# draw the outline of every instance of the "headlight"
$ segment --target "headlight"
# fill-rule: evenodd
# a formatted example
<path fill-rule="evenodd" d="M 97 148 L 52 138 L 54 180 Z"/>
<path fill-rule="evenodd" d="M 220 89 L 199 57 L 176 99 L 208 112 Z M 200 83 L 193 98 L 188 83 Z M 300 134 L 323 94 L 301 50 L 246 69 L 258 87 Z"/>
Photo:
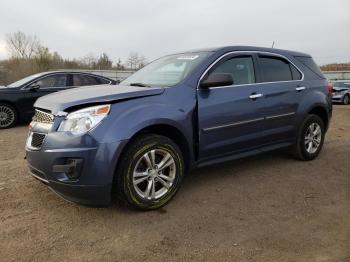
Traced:
<path fill-rule="evenodd" d="M 110 110 L 110 105 L 100 105 L 102 106 L 97 106 L 85 108 L 68 114 L 65 119 L 60 125 L 57 132 L 70 132 L 76 135 L 84 134 L 92 129 L 98 125 L 108 114 Z"/>

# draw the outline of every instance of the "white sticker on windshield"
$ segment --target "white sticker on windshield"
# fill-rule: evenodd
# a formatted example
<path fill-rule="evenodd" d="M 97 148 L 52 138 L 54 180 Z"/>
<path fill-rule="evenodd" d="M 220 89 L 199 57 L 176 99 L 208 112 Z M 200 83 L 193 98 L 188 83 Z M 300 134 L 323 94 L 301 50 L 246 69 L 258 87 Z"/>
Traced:
<path fill-rule="evenodd" d="M 192 56 L 181 56 L 176 59 L 180 60 L 194 60 L 198 58 L 199 56 L 200 55 L 196 55 Z"/>

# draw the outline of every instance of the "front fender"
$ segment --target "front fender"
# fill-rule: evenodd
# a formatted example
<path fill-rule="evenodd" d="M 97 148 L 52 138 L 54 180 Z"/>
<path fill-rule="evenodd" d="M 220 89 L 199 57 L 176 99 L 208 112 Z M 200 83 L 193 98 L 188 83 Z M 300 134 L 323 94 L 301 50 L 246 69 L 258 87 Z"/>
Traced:
<path fill-rule="evenodd" d="M 183 134 L 189 144 L 192 144 L 193 131 L 192 118 L 194 106 L 191 106 L 191 103 L 172 103 L 169 101 L 159 99 L 159 97 L 148 97 L 140 99 L 135 99 L 114 104 L 113 103 L 110 115 L 91 133 L 99 141 L 103 143 L 108 143 L 130 139 L 141 130 L 152 125 L 166 125 L 174 127 Z"/>

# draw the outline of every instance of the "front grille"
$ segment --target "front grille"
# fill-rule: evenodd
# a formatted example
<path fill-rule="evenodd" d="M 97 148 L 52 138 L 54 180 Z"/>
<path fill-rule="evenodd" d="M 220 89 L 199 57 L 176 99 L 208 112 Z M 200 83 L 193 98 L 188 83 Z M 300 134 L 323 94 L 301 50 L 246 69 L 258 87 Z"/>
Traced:
<path fill-rule="evenodd" d="M 54 119 L 54 115 L 41 111 L 36 109 L 35 112 L 35 114 L 32 120 L 36 122 L 45 123 L 53 123 Z"/>
<path fill-rule="evenodd" d="M 40 149 L 41 148 L 44 141 L 46 135 L 44 134 L 36 133 L 32 133 L 31 140 L 31 147 L 36 149 Z"/>

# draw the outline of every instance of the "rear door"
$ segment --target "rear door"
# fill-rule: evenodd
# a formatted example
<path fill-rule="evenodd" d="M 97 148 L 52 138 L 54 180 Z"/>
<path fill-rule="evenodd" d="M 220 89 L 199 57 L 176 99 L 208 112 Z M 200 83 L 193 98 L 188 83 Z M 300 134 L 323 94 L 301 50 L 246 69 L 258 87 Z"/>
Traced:
<path fill-rule="evenodd" d="M 260 53 L 257 57 L 262 80 L 261 89 L 263 96 L 264 105 L 262 109 L 265 119 L 265 124 L 264 128 L 265 132 L 265 144 L 271 144 L 286 140 L 292 139 L 295 135 L 295 126 L 294 121 L 299 102 L 304 92 L 305 88 L 303 85 L 303 76 L 300 70 L 287 59 L 284 57 L 279 55 Z"/>
<path fill-rule="evenodd" d="M 252 54 L 244 52 L 245 53 L 235 53 L 231 55 L 227 55 L 209 69 L 202 80 L 206 79 L 207 76 L 214 73 L 228 73 L 232 75 L 234 84 L 229 86 L 220 86 L 207 89 L 198 88 L 198 108 L 199 142 L 199 156 L 201 160 L 218 157 L 227 154 L 244 151 L 259 147 L 262 142 L 262 131 L 264 119 L 262 111 L 263 105 L 261 97 L 261 93 L 260 84 L 256 84 L 256 75 L 255 60 Z"/>

